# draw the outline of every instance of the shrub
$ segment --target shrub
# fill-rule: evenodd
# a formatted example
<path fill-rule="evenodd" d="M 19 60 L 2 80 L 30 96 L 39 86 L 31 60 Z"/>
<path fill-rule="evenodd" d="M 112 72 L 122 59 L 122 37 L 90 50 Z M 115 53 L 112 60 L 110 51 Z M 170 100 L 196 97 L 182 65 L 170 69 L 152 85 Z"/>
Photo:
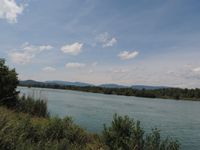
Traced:
<path fill-rule="evenodd" d="M 167 138 L 162 140 L 160 135 L 160 131 L 157 129 L 152 129 L 152 133 L 146 135 L 144 149 L 147 150 L 176 150 L 180 149 L 180 145 L 178 141 L 176 140 L 170 139 L 172 138 Z"/>
<path fill-rule="evenodd" d="M 146 134 L 146 138 L 144 133 L 144 130 L 140 127 L 140 123 L 141 122 L 132 120 L 127 116 L 122 117 L 115 114 L 112 123 L 110 127 L 107 127 L 104 125 L 103 137 L 105 142 L 110 148 L 112 150 L 140 150 L 177 150 L 181 147 L 179 147 L 179 143 L 175 140 L 167 138 L 167 139 L 162 140 L 160 136 L 160 132 L 156 129 L 151 131 L 153 132 L 149 134 Z"/>

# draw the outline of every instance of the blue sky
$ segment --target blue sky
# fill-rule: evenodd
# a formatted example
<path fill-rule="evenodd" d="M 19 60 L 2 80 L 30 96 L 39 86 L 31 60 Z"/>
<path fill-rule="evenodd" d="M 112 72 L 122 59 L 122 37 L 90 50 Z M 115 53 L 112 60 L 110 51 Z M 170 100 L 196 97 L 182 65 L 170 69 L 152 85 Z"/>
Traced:
<path fill-rule="evenodd" d="M 195 88 L 200 88 L 200 8 L 200 1 L 196 0 L 139 0 L 58 0 L 54 1 L 44 0 L 0 0 L 0 57 L 6 58 L 8 66 L 15 67 L 19 74 L 19 78 L 23 80 L 27 79 L 31 79 L 43 81 L 48 80 L 58 80 L 87 82 L 95 84 L 110 83 L 115 83 L 127 85 L 137 84 L 173 86 Z"/>

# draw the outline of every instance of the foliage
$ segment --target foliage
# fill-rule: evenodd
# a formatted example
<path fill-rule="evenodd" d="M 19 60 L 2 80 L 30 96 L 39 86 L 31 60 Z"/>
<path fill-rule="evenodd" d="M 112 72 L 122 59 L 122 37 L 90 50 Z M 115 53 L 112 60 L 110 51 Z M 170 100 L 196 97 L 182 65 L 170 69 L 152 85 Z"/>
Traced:
<path fill-rule="evenodd" d="M 143 129 L 140 127 L 140 123 L 141 122 L 132 120 L 127 116 L 121 117 L 123 116 L 117 116 L 115 113 L 112 123 L 110 127 L 108 127 L 104 126 L 103 136 L 106 144 L 108 145 L 111 150 L 161 150 L 178 150 L 179 148 L 179 144 L 178 142 L 168 138 L 163 140 L 161 140 L 160 133 L 157 129 L 152 130 L 152 133 L 148 134 L 147 133 L 145 138 L 145 133 Z"/>
<path fill-rule="evenodd" d="M 4 108 L 0 107 L 0 149 L 9 150 L 17 150 L 26 149 L 41 150 L 45 149 L 60 150 L 70 149 L 77 150 L 97 150 L 99 149 L 106 150 L 106 145 L 93 135 L 88 133 L 84 130 L 74 124 L 71 118 L 67 117 L 63 119 L 57 118 L 34 118 L 28 115 L 20 113 L 12 112 Z"/>
<path fill-rule="evenodd" d="M 167 138 L 163 140 L 161 140 L 160 131 L 158 129 L 154 129 L 153 128 L 152 133 L 146 135 L 144 149 L 147 150 L 176 150 L 180 149 L 180 145 L 178 141 L 176 140 L 170 139 L 172 138 Z"/>
<path fill-rule="evenodd" d="M 48 117 L 49 115 L 47 108 L 47 102 L 45 100 L 41 99 L 35 99 L 29 96 L 27 98 L 24 94 L 22 97 L 18 97 L 18 102 L 15 108 L 16 111 L 21 112 L 27 113 L 33 116 L 42 117 Z"/>
<path fill-rule="evenodd" d="M 36 100 L 28 96 L 28 97 L 23 96 L 21 97 L 17 96 L 19 92 L 15 91 L 18 84 L 17 72 L 16 74 L 15 69 L 10 69 L 5 65 L 5 61 L 1 59 L 0 60 L 0 105 L 3 106 L 7 106 L 7 107 L 19 112 L 19 111 L 23 112 L 28 113 L 31 115 L 39 117 L 46 117 L 48 116 L 47 105 L 46 101 L 39 99 Z"/>
<path fill-rule="evenodd" d="M 17 93 L 16 90 L 15 90 L 18 84 L 17 72 L 16 74 L 15 69 L 10 69 L 5 65 L 5 61 L 2 59 L 0 59 L 0 105 L 6 105 L 7 107 L 11 107 L 15 106 L 17 101 L 16 102 L 16 97 Z"/>
<path fill-rule="evenodd" d="M 26 114 L 14 112 L 0 106 L 0 149 L 11 150 L 19 150 L 23 149 L 42 150 L 50 149 L 55 150 L 63 150 L 67 149 L 80 150 L 179 150 L 180 148 L 178 142 L 169 138 L 163 139 L 160 137 L 160 133 L 157 129 L 153 130 L 150 134 L 145 134 L 144 130 L 140 126 L 139 121 L 135 121 L 128 118 L 127 116 L 123 117 L 115 115 L 113 119 L 112 124 L 109 128 L 105 126 L 102 136 L 95 134 L 91 134 L 87 132 L 72 122 L 72 118 L 66 117 L 62 119 L 56 117 L 50 118 L 36 118 Z"/>

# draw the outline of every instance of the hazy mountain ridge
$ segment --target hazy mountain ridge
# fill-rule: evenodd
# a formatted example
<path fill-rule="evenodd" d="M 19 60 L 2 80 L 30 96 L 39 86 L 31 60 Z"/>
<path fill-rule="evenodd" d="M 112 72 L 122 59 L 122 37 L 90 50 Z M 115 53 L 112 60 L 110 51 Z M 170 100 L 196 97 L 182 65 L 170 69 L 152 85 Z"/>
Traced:
<path fill-rule="evenodd" d="M 134 89 L 140 89 L 138 90 L 145 89 L 149 89 L 147 90 L 153 89 L 157 89 L 168 88 L 170 87 L 164 86 L 156 86 L 140 85 L 136 85 L 128 86 L 116 84 L 110 84 L 112 83 L 107 84 L 95 85 L 87 83 L 81 82 L 76 82 L 62 81 L 56 80 L 50 81 L 46 81 L 42 82 L 33 80 L 24 80 L 20 81 L 20 84 L 31 85 L 39 84 L 43 84 L 52 85 L 52 84 L 68 86 L 78 86 L 80 87 L 93 86 L 107 88 L 130 88 L 130 87 Z"/>
<path fill-rule="evenodd" d="M 102 84 L 97 86 L 100 86 L 98 87 L 111 88 L 128 88 L 129 86 L 120 85 L 116 84 Z"/>
<path fill-rule="evenodd" d="M 62 81 L 56 80 L 54 81 L 46 81 L 43 83 L 52 84 L 64 85 L 77 86 L 82 86 L 80 87 L 89 86 L 96 86 L 88 83 L 80 82 L 76 82 Z"/>

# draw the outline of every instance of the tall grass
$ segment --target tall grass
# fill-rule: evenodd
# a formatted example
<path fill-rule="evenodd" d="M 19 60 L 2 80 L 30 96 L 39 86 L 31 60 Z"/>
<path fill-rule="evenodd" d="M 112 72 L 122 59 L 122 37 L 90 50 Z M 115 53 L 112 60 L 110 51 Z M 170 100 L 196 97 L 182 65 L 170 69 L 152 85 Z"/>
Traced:
<path fill-rule="evenodd" d="M 42 99 L 34 99 L 33 97 L 29 96 L 25 97 L 27 96 L 24 95 L 20 97 L 18 97 L 18 103 L 16 107 L 16 109 L 17 111 L 27 113 L 33 116 L 42 117 L 48 117 L 49 115 L 47 107 L 47 101 Z"/>
<path fill-rule="evenodd" d="M 88 133 L 84 130 L 78 126 L 74 124 L 71 118 L 67 117 L 63 119 L 57 118 L 34 118 L 27 115 L 14 112 L 8 110 L 4 108 L 0 107 L 0 149 L 5 150 L 69 150 L 106 150 L 107 146 L 99 140 L 99 137 L 93 135 Z"/>
<path fill-rule="evenodd" d="M 17 113 L 4 108 L 0 107 L 0 149 L 5 150 L 71 150 L 179 150 L 180 148 L 179 143 L 175 140 L 167 138 L 168 139 L 161 139 L 160 133 L 158 130 L 154 130 L 149 134 L 145 134 L 145 132 L 140 126 L 140 122 L 129 119 L 126 115 L 125 117 L 115 115 L 113 119 L 112 124 L 108 127 L 105 126 L 105 128 L 102 134 L 95 135 L 87 132 L 83 129 L 75 124 L 73 122 L 71 118 L 67 117 L 63 119 L 57 118 L 38 118 L 32 117 L 23 113 Z"/>

